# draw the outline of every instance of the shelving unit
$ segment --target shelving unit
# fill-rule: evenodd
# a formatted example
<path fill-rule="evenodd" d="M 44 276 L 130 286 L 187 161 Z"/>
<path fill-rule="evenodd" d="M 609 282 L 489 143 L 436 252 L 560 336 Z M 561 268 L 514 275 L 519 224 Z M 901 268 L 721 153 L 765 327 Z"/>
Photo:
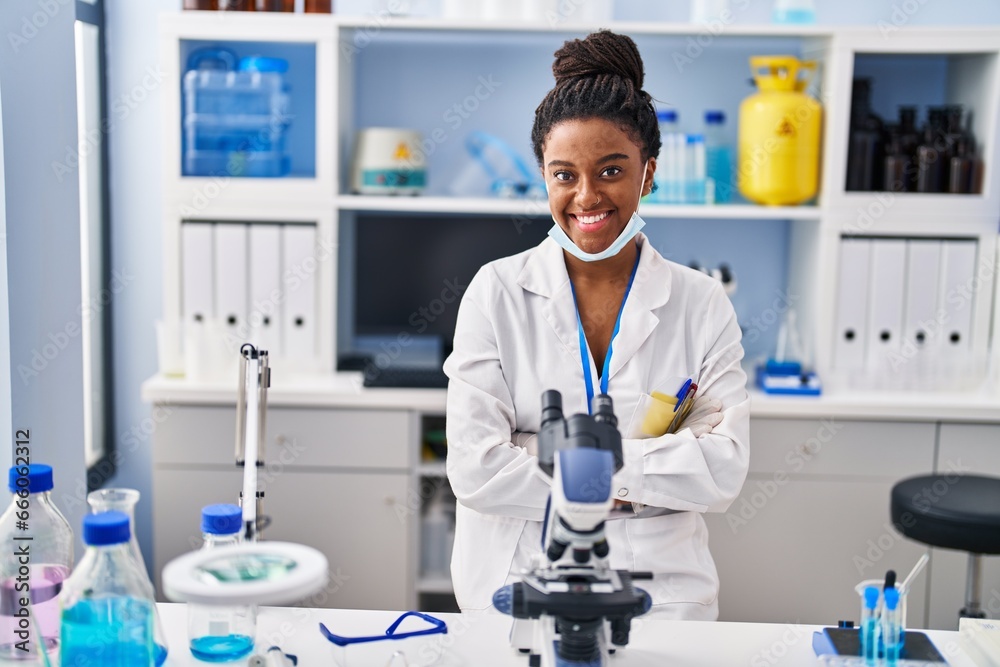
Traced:
<path fill-rule="evenodd" d="M 743 308 L 753 315 L 763 312 L 775 292 L 794 292 L 802 335 L 826 384 L 827 395 L 803 408 L 801 403 L 761 396 L 754 402 L 762 417 L 794 420 L 829 413 L 877 421 L 881 405 L 896 419 L 907 420 L 925 413 L 931 394 L 869 394 L 854 402 L 833 366 L 840 243 L 843 236 L 970 239 L 976 241 L 979 261 L 994 268 L 988 279 L 977 286 L 973 297 L 972 354 L 986 360 L 1000 315 L 994 297 L 1000 187 L 1000 31 L 993 29 L 902 29 L 885 36 L 878 29 L 728 25 L 718 34 L 708 34 L 702 26 L 629 22 L 610 25 L 611 29 L 634 36 L 647 63 L 647 87 L 659 101 L 682 105 L 682 124 L 691 109 L 723 108 L 733 127 L 739 102 L 750 93 L 746 55 L 781 51 L 820 61 L 817 94 L 824 107 L 820 195 L 810 206 L 765 207 L 742 203 L 708 206 L 642 204 L 649 237 L 670 250 L 677 224 L 703 237 L 697 248 L 677 248 L 676 261 L 688 262 L 684 253 L 715 246 L 712 230 L 745 224 L 784 265 L 776 267 L 751 247 L 735 257 L 742 292 L 759 298 Z M 391 17 L 379 22 L 360 17 L 185 12 L 164 15 L 161 21 L 161 63 L 170 82 L 181 82 L 185 49 L 205 42 L 259 44 L 262 50 L 307 45 L 314 53 L 315 154 L 313 178 L 240 179 L 228 177 L 190 178 L 181 176 L 181 86 L 168 85 L 164 96 L 164 316 L 175 317 L 183 313 L 180 229 L 185 220 L 316 224 L 318 249 L 335 249 L 318 267 L 316 296 L 317 349 L 314 361 L 293 369 L 343 379 L 348 373 L 336 373 L 336 357 L 350 331 L 337 307 L 346 300 L 344 284 L 356 260 L 344 242 L 343 232 L 378 215 L 412 219 L 415 225 L 431 225 L 439 219 L 507 218 L 546 221 L 550 215 L 545 201 L 509 200 L 449 195 L 448 185 L 463 167 L 462 136 L 473 129 L 489 128 L 530 157 L 526 140 L 534 107 L 551 84 L 548 68 L 552 52 L 565 40 L 606 26 L 563 24 L 553 28 L 515 23 L 447 22 Z M 975 129 L 986 170 L 981 194 L 960 196 L 845 192 L 851 87 L 856 59 L 871 54 L 894 56 L 933 54 L 947 60 L 947 77 L 940 101 L 960 101 L 976 109 Z M 429 136 L 439 127 L 446 133 L 428 157 L 431 180 L 425 195 L 411 197 L 359 196 L 348 191 L 354 135 L 361 127 L 376 126 L 416 127 Z M 419 510 L 406 517 L 412 535 L 406 556 L 407 577 L 415 595 L 449 595 L 450 581 L 420 576 Z M 410 496 L 426 502 L 419 489 L 425 482 L 447 483 L 444 463 L 422 461 L 418 436 L 408 436 Z M 492 75 L 500 83 L 494 94 L 454 128 L 443 113 L 469 96 L 480 76 Z M 443 418 L 443 392 L 426 391 L 427 399 L 413 407 L 416 433 L 426 415 Z M 365 392 L 353 374 L 347 405 L 386 402 L 392 391 Z M 978 422 L 1000 399 L 991 394 L 969 401 L 949 393 L 956 407 L 974 403 Z M 774 344 L 778 323 L 759 328 L 762 349 Z M 693 42 L 700 49 L 694 58 L 687 49 Z M 767 271 L 782 277 L 765 281 Z M 421 58 L 401 56 L 419 50 Z"/>

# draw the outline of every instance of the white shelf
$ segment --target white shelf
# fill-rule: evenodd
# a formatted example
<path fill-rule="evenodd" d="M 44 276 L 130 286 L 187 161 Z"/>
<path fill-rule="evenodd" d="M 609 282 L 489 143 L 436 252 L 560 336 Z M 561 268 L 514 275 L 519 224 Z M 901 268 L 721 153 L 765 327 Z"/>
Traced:
<path fill-rule="evenodd" d="M 675 23 L 659 22 L 613 21 L 609 23 L 575 22 L 569 21 L 552 25 L 546 20 L 541 21 L 452 20 L 440 18 L 417 18 L 392 16 L 379 23 L 379 29 L 382 33 L 408 30 L 421 31 L 480 32 L 569 33 L 576 35 L 605 28 L 628 34 L 641 34 L 687 36 L 711 32 L 708 26 L 697 23 Z M 837 29 L 830 26 L 791 26 L 764 24 L 748 25 L 730 24 L 725 26 L 720 36 L 745 37 L 782 37 L 791 38 L 832 36 Z M 369 16 L 340 16 L 335 19 L 339 27 L 372 31 L 373 19 Z"/>
<path fill-rule="evenodd" d="M 550 213 L 547 202 L 534 200 L 444 197 L 438 196 L 387 196 L 340 195 L 335 202 L 340 210 L 351 211 L 389 212 L 461 215 L 504 215 L 534 217 L 548 217 Z M 819 207 L 802 206 L 798 207 L 768 207 L 749 204 L 717 205 L 672 205 L 643 203 L 639 209 L 644 218 L 782 220 L 817 220 L 822 216 Z"/>
<path fill-rule="evenodd" d="M 417 471 L 418 475 L 426 477 L 432 477 L 447 478 L 446 462 L 442 461 L 436 461 L 434 462 L 422 462 L 417 467 Z"/>
<path fill-rule="evenodd" d="M 427 577 L 421 576 L 418 580 L 416 586 L 417 593 L 440 594 L 453 594 L 454 590 L 452 582 L 449 577 Z"/>

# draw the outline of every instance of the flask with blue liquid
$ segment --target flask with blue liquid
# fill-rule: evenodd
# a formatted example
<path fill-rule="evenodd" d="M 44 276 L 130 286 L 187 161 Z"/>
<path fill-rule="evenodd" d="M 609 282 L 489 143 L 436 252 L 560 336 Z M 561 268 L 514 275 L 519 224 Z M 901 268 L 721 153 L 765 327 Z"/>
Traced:
<path fill-rule="evenodd" d="M 123 512 L 110 511 L 86 516 L 83 522 L 83 538 L 88 549 L 77 567 L 65 582 L 61 593 L 60 662 L 64 665 L 100 665 L 104 667 L 151 667 L 155 662 L 154 619 L 155 602 L 149 592 L 146 574 L 131 554 L 129 517 Z"/>
<path fill-rule="evenodd" d="M 226 662 L 236 660 L 247 655 L 253 650 L 256 632 L 256 606 L 246 605 L 208 605 L 188 604 L 188 626 L 191 652 L 197 659 L 208 662 Z M 229 504 L 216 504 L 203 507 L 201 524 L 204 540 L 203 550 L 241 544 L 242 511 L 238 506 Z"/>

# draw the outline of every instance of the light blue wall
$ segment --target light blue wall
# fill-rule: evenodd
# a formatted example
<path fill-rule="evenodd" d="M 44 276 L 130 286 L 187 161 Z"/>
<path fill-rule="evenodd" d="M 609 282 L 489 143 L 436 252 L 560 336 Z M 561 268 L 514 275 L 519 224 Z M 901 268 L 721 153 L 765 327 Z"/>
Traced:
<path fill-rule="evenodd" d="M 151 89 L 120 118 L 109 135 L 111 167 L 112 265 L 133 271 L 137 277 L 132 287 L 117 298 L 114 316 L 116 405 L 116 432 L 126 455 L 114 484 L 138 488 L 145 496 L 137 511 L 137 529 L 143 552 L 151 555 L 151 460 L 149 445 L 155 425 L 139 396 L 140 383 L 157 371 L 153 323 L 162 312 L 162 248 L 160 130 L 160 94 L 163 85 L 180 85 L 166 80 Z M 758 253 L 753 275 L 740 276 L 740 265 L 734 266 L 742 283 L 759 285 L 754 291 L 748 288 L 735 297 L 738 314 L 759 312 L 771 289 L 783 285 L 787 238 L 787 222 L 746 222 L 651 221 L 649 231 L 656 247 L 684 264 L 693 259 L 711 265 L 751 250 Z M 180 0 L 107 0 L 109 94 L 112 101 L 129 95 L 158 64 L 157 14 L 179 9 Z M 994 0 L 817 0 L 817 15 L 822 24 L 866 24 L 904 22 L 908 25 L 1000 24 L 1000 4 Z M 719 49 L 707 54 L 686 74 L 655 69 L 647 55 L 647 67 L 654 85 L 662 85 L 662 99 L 677 105 L 690 117 L 711 103 L 730 110 L 751 90 L 739 82 L 746 77 L 738 67 L 724 73 L 731 78 L 721 83 L 711 60 L 742 57 Z M 358 109 L 365 112 L 365 125 L 383 122 L 436 123 L 456 92 L 475 84 L 471 81 L 451 81 L 438 98 L 427 90 L 409 90 L 404 76 L 395 76 L 395 87 L 371 78 L 359 92 Z M 543 37 L 529 42 L 517 62 L 508 60 L 510 87 L 518 87 L 512 105 L 540 98 L 547 87 L 547 74 L 555 41 Z M 617 0 L 617 20 L 687 21 L 689 2 L 675 0 Z M 503 111 L 501 104 L 477 117 L 525 151 L 531 113 Z M 737 23 L 769 22 L 771 0 L 731 0 Z M 335 0 L 335 8 L 342 13 L 371 14 L 378 4 L 367 0 Z M 357 66 L 374 70 L 385 53 L 374 51 Z M 672 49 L 670 42 L 641 39 L 641 49 Z M 427 102 L 414 113 L 424 115 L 423 121 L 411 114 L 412 94 Z M 456 51 L 438 54 L 440 71 L 449 72 L 448 55 L 453 58 Z M 488 46 L 477 47 L 483 63 L 492 58 Z M 404 58 L 399 67 L 428 67 L 429 61 L 411 63 Z M 412 0 L 414 6 L 436 6 L 431 0 Z M 477 71 L 463 59 L 462 72 Z M 758 48 L 753 44 L 744 44 L 737 49 Z"/>
<path fill-rule="evenodd" d="M 0 84 L 4 102 L 3 109 L 6 236 L 12 417 L 13 429 L 29 429 L 31 460 L 53 464 L 56 487 L 54 497 L 76 531 L 78 547 L 81 521 L 86 512 L 84 448 L 80 235 L 78 179 L 75 170 L 59 175 L 52 164 L 65 163 L 67 153 L 77 150 L 74 35 L 75 3 L 62 0 L 43 4 L 35 0 L 3 0 L 0 4 Z M 0 437 L 5 440 L 13 435 L 8 428 Z"/>

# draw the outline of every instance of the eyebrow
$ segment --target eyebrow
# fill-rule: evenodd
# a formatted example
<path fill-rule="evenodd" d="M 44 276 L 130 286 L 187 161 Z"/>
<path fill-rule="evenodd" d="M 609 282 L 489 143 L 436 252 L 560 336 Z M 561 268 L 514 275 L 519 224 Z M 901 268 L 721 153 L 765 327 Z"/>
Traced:
<path fill-rule="evenodd" d="M 611 153 L 597 160 L 597 164 L 603 164 L 612 161 L 628 160 L 628 155 L 621 153 Z M 559 166 L 563 166 L 570 167 L 574 166 L 572 162 L 560 160 L 553 160 L 548 163 L 548 167 Z"/>

